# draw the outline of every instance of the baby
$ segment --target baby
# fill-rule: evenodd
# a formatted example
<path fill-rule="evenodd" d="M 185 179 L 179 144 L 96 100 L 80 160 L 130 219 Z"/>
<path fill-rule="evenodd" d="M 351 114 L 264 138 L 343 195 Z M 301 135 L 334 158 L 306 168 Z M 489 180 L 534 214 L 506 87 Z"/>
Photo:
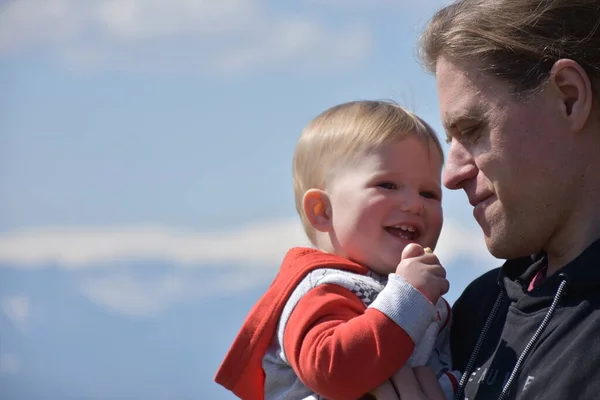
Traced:
<path fill-rule="evenodd" d="M 296 146 L 293 164 L 293 175 L 296 205 L 308 237 L 315 248 L 294 248 L 289 250 L 273 283 L 250 312 L 215 379 L 242 399 L 355 399 L 366 398 L 443 399 L 452 397 L 457 374 L 451 371 L 448 343 L 450 308 L 441 297 L 449 288 L 444 270 L 436 256 L 423 248 L 435 248 L 442 226 L 441 186 L 442 150 L 435 132 L 420 118 L 394 103 L 381 101 L 357 101 L 334 106 L 318 116 L 305 128 Z"/>

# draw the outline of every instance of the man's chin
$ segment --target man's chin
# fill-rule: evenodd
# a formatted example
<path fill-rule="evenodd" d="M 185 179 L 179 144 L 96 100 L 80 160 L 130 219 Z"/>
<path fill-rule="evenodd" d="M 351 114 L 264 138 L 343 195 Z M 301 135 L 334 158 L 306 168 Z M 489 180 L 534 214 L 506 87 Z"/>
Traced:
<path fill-rule="evenodd" d="M 490 254 L 497 259 L 508 260 L 516 259 L 524 257 L 529 256 L 534 253 L 529 252 L 522 245 L 522 243 L 518 243 L 513 240 L 508 240 L 505 238 L 502 239 L 485 235 L 485 240 L 486 246 Z"/>

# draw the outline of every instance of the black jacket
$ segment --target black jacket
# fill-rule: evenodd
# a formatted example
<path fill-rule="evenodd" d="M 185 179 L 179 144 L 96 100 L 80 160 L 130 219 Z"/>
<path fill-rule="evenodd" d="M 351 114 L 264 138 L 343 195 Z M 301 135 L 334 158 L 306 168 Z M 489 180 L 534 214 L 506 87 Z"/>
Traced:
<path fill-rule="evenodd" d="M 528 284 L 537 272 L 547 264 L 544 256 L 508 261 L 502 267 L 486 273 L 471 283 L 454 305 L 451 341 L 454 365 L 463 372 L 464 399 L 473 400 L 504 399 L 527 400 L 533 399 L 556 400 L 575 399 L 579 400 L 600 399 L 600 239 L 590 246 L 577 258 L 528 293 Z"/>

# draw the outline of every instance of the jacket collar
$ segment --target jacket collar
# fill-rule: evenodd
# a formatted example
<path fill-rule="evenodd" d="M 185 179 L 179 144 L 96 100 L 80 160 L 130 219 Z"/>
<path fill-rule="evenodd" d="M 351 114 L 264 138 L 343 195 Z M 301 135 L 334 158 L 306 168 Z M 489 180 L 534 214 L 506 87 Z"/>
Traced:
<path fill-rule="evenodd" d="M 500 286 L 504 288 L 510 299 L 514 302 L 519 302 L 519 309 L 547 303 L 552 300 L 561 281 L 566 279 L 566 297 L 574 298 L 581 297 L 585 292 L 596 291 L 600 288 L 600 238 L 589 246 L 581 254 L 558 271 L 544 280 L 541 284 L 530 292 L 527 291 L 529 283 L 539 271 L 547 265 L 547 254 L 542 253 L 529 257 L 506 261 L 500 270 L 498 282 Z"/>

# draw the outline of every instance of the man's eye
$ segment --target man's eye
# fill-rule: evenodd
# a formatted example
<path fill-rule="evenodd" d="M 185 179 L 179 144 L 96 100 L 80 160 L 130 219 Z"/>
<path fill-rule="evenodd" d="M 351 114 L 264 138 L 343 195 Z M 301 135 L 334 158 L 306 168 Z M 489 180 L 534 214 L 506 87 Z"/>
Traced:
<path fill-rule="evenodd" d="M 460 136 L 461 141 L 465 141 L 475 143 L 479 139 L 480 135 L 481 126 L 479 125 L 475 125 L 477 126 L 470 127 L 461 131 Z"/>
<path fill-rule="evenodd" d="M 397 185 L 392 182 L 383 182 L 379 184 L 378 183 L 378 187 L 380 187 L 389 190 L 393 190 L 397 189 Z"/>

